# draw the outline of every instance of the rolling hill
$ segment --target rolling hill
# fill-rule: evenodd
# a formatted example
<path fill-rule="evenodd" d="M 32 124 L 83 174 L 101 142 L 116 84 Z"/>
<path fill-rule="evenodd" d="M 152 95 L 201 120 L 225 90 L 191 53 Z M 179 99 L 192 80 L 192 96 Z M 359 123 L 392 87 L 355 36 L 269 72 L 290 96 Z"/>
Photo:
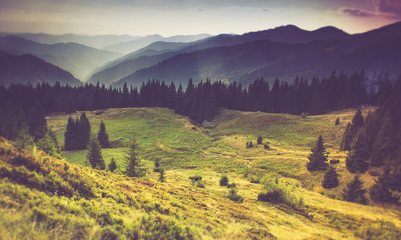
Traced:
<path fill-rule="evenodd" d="M 108 51 L 100 50 L 75 43 L 59 43 L 50 45 L 38 43 L 15 36 L 0 37 L 0 50 L 19 55 L 24 54 L 32 54 L 46 61 L 62 68 L 70 72 L 77 78 L 82 80 L 94 69 L 108 61 L 112 60 L 120 56 L 120 54 Z"/>
<path fill-rule="evenodd" d="M 345 168 L 343 152 L 338 151 L 339 136 L 352 116 L 355 110 L 346 110 L 305 118 L 289 115 L 224 110 L 213 122 L 217 128 L 206 129 L 195 126 L 186 118 L 175 114 L 170 110 L 159 108 L 141 108 L 137 109 L 109 109 L 87 112 L 93 127 L 104 119 L 114 148 L 102 150 L 107 163 L 113 157 L 118 163 L 119 168 L 116 173 L 96 170 L 85 167 L 85 151 L 63 152 L 65 160 L 58 160 L 32 148 L 24 149 L 16 147 L 10 142 L 0 137 L 0 201 L 1 205 L 0 232 L 4 238 L 82 238 L 103 239 L 107 238 L 176 239 L 334 239 L 399 239 L 401 223 L 398 210 L 372 205 L 364 205 L 340 201 L 341 190 L 352 176 Z M 310 148 L 319 133 L 324 136 L 330 159 L 341 159 L 336 169 L 340 175 L 340 186 L 331 190 L 321 188 L 322 172 L 309 173 L 305 166 Z M 120 174 L 124 167 L 126 143 L 134 133 L 140 147 L 139 156 L 149 170 L 145 178 L 130 178 Z M 284 203 L 269 203 L 256 200 L 259 192 L 270 184 L 276 184 L 288 194 L 288 201 Z M 228 199 L 229 188 L 219 185 L 219 180 L 222 175 L 228 176 L 230 183 L 236 183 L 236 191 L 245 198 L 241 204 Z M 61 141 L 68 115 L 54 115 L 47 118 Z M 260 134 L 271 147 L 269 151 L 258 145 L 251 149 L 245 148 L 245 141 L 254 140 Z M 157 182 L 159 173 L 152 171 L 155 158 L 159 158 L 168 180 L 164 183 Z M 203 188 L 192 184 L 189 176 L 202 176 Z M 374 178 L 367 173 L 361 176 L 367 187 L 374 182 Z M 340 125 L 334 125 L 334 121 L 339 116 L 341 120 Z M 365 114 L 374 109 L 363 109 Z"/>
<path fill-rule="evenodd" d="M 64 84 L 75 85 L 81 82 L 75 78 L 68 72 L 58 67 L 46 62 L 39 58 L 31 54 L 27 54 L 19 56 L 13 55 L 3 51 L 0 51 L 0 84 L 3 84 L 7 86 L 12 83 L 17 84 L 25 84 L 29 82 L 33 84 L 45 82 L 53 84 L 57 82 Z"/>

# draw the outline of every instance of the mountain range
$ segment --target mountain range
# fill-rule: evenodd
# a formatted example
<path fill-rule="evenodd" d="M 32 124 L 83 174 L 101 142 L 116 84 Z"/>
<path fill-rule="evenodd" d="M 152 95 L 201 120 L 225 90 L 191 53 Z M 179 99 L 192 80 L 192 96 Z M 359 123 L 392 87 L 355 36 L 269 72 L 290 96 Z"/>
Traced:
<path fill-rule="evenodd" d="M 75 85 L 81 82 L 75 78 L 68 72 L 58 67 L 46 62 L 39 58 L 31 54 L 27 54 L 19 56 L 14 55 L 0 50 L 0 85 L 10 85 L 11 83 L 18 84 L 24 84 L 29 82 L 33 84 L 36 83 L 46 82 L 51 83 L 59 82 L 63 84 Z"/>
<path fill-rule="evenodd" d="M 271 82 L 277 78 L 292 82 L 297 76 L 310 79 L 314 76 L 324 77 L 329 75 L 335 70 L 350 73 L 364 69 L 367 77 L 376 77 L 383 74 L 387 74 L 392 77 L 398 77 L 401 73 L 399 66 L 401 59 L 401 21 L 378 29 L 359 34 L 349 34 L 334 27 L 325 27 L 310 32 L 291 25 L 283 26 L 263 31 L 251 32 L 241 35 L 223 34 L 211 37 L 207 34 L 184 36 L 176 36 L 165 38 L 159 35 L 152 35 L 141 37 L 106 35 L 102 36 L 54 35 L 26 34 L 29 38 L 48 43 L 39 43 L 16 36 L 5 36 L 0 38 L 0 49 L 13 55 L 32 54 L 71 73 L 82 81 L 118 86 L 122 86 L 125 82 L 137 86 L 150 79 L 156 79 L 168 82 L 185 83 L 191 78 L 195 83 L 206 79 L 230 82 L 236 81 L 245 85 L 257 78 L 262 78 Z M 102 49 L 85 46 L 80 43 L 90 42 L 92 38 L 92 43 Z M 75 39 L 78 43 L 66 42 Z"/>

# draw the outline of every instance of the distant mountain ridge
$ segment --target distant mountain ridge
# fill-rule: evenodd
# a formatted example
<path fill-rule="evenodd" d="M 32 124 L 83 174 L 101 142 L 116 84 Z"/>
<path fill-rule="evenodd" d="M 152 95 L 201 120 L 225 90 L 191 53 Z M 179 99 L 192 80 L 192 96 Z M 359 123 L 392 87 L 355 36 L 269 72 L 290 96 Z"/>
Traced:
<path fill-rule="evenodd" d="M 24 84 L 29 82 L 33 84 L 45 82 L 55 84 L 53 83 L 59 82 L 63 84 L 75 85 L 80 83 L 80 81 L 73 77 L 70 73 L 39 58 L 31 54 L 27 54 L 19 56 L 15 55 L 2 51 L 0 51 L 0 84 L 9 85 L 12 83 L 17 84 Z"/>
<path fill-rule="evenodd" d="M 243 35 L 235 35 L 223 34 L 193 42 L 174 51 L 163 52 L 158 55 L 153 55 L 144 59 L 143 56 L 137 55 L 129 57 L 125 56 L 119 59 L 118 62 L 113 61 L 95 71 L 89 79 L 90 82 L 98 82 L 109 84 L 117 81 L 121 79 L 127 80 L 125 77 L 132 74 L 136 71 L 143 69 L 142 71 L 146 71 L 145 69 L 157 64 L 176 55 L 193 52 L 210 48 L 233 46 L 253 41 L 266 40 L 281 42 L 296 43 L 304 43 L 312 41 L 331 39 L 343 39 L 348 37 L 350 35 L 334 27 L 323 28 L 313 31 L 306 31 L 292 25 L 267 30 L 247 33 Z M 150 75 L 144 79 L 151 78 L 153 77 Z M 158 79 L 165 79 L 163 77 Z M 192 76 L 195 78 L 198 76 Z"/>
<path fill-rule="evenodd" d="M 27 54 L 32 54 L 48 62 L 58 66 L 70 72 L 78 79 L 84 79 L 92 70 L 101 65 L 120 56 L 120 54 L 108 51 L 100 50 L 75 43 L 69 43 L 43 44 L 35 42 L 16 36 L 9 35 L 11 36 L 0 37 L 0 50 L 6 51 L 10 53 L 18 55 Z"/>
<path fill-rule="evenodd" d="M 335 28 L 328 27 L 309 32 L 291 25 L 270 30 L 245 34 L 240 36 L 222 35 L 210 38 L 178 51 L 176 55 L 158 62 L 151 66 L 138 70 L 116 82 L 114 86 L 119 86 L 125 82 L 129 84 L 137 85 L 149 79 L 157 79 L 169 82 L 184 83 L 191 77 L 196 83 L 207 78 L 213 81 L 220 80 L 229 82 L 236 81 L 246 84 L 258 78 L 264 78 L 271 82 L 276 78 L 287 81 L 291 81 L 300 76 L 310 79 L 314 76 L 329 76 L 333 70 L 343 70 L 350 73 L 364 69 L 369 77 L 387 73 L 396 76 L 401 74 L 399 66 L 401 59 L 401 22 L 361 34 L 350 35 Z M 275 42 L 265 38 L 270 38 L 277 41 L 283 38 L 288 41 Z"/>

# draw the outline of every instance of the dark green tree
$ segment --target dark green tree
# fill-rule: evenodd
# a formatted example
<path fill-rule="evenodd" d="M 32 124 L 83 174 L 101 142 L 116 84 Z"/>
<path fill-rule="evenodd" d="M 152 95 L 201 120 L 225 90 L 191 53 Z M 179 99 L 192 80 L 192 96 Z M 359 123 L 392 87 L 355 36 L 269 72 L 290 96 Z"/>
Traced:
<path fill-rule="evenodd" d="M 159 182 L 165 182 L 165 171 L 162 167 L 159 172 L 160 173 L 159 177 L 158 181 L 159 179 Z"/>
<path fill-rule="evenodd" d="M 337 117 L 335 123 L 335 125 L 339 125 L 340 123 L 340 119 L 341 118 Z"/>
<path fill-rule="evenodd" d="M 381 127 L 375 139 L 372 147 L 371 160 L 371 164 L 376 167 L 378 167 L 384 164 L 386 160 L 390 157 L 393 149 L 394 143 L 393 139 L 394 133 L 394 129 L 391 118 L 388 113 L 384 116 L 382 127 L 381 125 Z"/>
<path fill-rule="evenodd" d="M 90 123 L 87 117 L 85 112 L 82 112 L 80 116 L 80 118 L 78 122 L 78 129 L 77 136 L 79 136 L 77 140 L 75 140 L 79 142 L 79 148 L 77 149 L 86 149 L 90 139 L 91 135 L 91 128 Z"/>
<path fill-rule="evenodd" d="M 61 157 L 58 150 L 57 139 L 54 139 L 53 135 L 52 137 L 53 132 L 49 129 L 44 138 L 37 139 L 36 143 L 37 147 L 51 156 L 58 158 L 60 158 Z"/>
<path fill-rule="evenodd" d="M 362 128 L 361 131 L 359 131 L 352 144 L 352 147 L 346 159 L 346 166 L 349 171 L 353 173 L 359 172 L 362 173 L 366 172 L 369 166 L 369 162 L 368 161 L 370 157 L 368 141 L 368 139 L 365 132 Z"/>
<path fill-rule="evenodd" d="M 110 171 L 110 172 L 114 172 L 117 168 L 117 164 L 114 158 L 112 158 L 108 166 L 108 167 Z"/>
<path fill-rule="evenodd" d="M 105 169 L 105 163 L 102 156 L 101 149 L 100 145 L 96 136 L 92 135 L 89 142 L 88 147 L 87 159 L 90 164 L 93 167 L 91 168 L 103 170 Z"/>
<path fill-rule="evenodd" d="M 64 135 L 64 149 L 67 150 L 72 150 L 76 149 L 76 124 L 73 118 L 71 116 L 68 118 L 68 122 L 66 127 L 66 131 Z"/>
<path fill-rule="evenodd" d="M 138 145 L 135 139 L 133 139 L 130 144 L 130 147 L 128 155 L 126 158 L 126 175 L 130 177 L 141 177 L 145 175 L 145 171 L 142 166 L 141 161 L 138 157 L 137 154 L 138 149 Z"/>
<path fill-rule="evenodd" d="M 101 122 L 98 134 L 98 138 L 99 144 L 100 144 L 102 148 L 110 148 L 111 146 L 109 141 L 109 137 L 107 133 L 106 134 L 106 129 L 105 125 L 103 121 L 101 121 Z"/>
<path fill-rule="evenodd" d="M 257 140 L 257 144 L 262 144 L 263 140 L 264 139 L 260 136 L 258 136 Z"/>
<path fill-rule="evenodd" d="M 322 181 L 322 186 L 325 188 L 334 188 L 338 186 L 339 184 L 338 175 L 334 167 L 329 167 L 328 171 L 326 171 L 323 182 Z"/>
<path fill-rule="evenodd" d="M 160 159 L 158 158 L 156 158 L 154 164 L 154 172 L 160 172 Z"/>
<path fill-rule="evenodd" d="M 355 176 L 353 180 L 347 184 L 347 185 L 343 192 L 343 199 L 346 201 L 364 204 L 367 204 L 368 200 L 365 195 L 367 190 L 363 188 L 363 183 L 359 178 L 359 176 Z"/>
<path fill-rule="evenodd" d="M 223 175 L 220 180 L 219 182 L 220 186 L 227 186 L 229 181 L 228 177 L 225 175 Z"/>
<path fill-rule="evenodd" d="M 326 170 L 328 166 L 327 159 L 327 153 L 324 144 L 322 136 L 320 135 L 314 147 L 310 148 L 312 153 L 308 156 L 309 161 L 310 161 L 307 165 L 307 169 L 310 171 L 322 170 Z"/>
<path fill-rule="evenodd" d="M 353 118 L 350 124 L 348 124 L 343 136 L 340 147 L 343 151 L 347 150 L 351 150 L 351 146 L 358 131 L 363 125 L 364 123 L 363 117 L 360 109 L 358 109 Z"/>

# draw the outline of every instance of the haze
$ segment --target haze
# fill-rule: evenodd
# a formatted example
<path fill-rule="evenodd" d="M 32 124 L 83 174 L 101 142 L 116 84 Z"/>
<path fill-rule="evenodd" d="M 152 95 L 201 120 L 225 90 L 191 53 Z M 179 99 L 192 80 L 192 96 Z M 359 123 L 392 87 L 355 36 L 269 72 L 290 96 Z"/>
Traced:
<path fill-rule="evenodd" d="M 207 33 L 211 34 L 228 33 L 241 33 L 266 29 L 282 25 L 293 24 L 308 30 L 312 30 L 329 25 L 334 26 L 350 33 L 357 33 L 380 27 L 401 20 L 401 1 L 397 0 L 259 0 L 206 0 L 202 1 L 198 0 L 88 0 L 84 1 L 76 0 L 1 0 L 0 5 L 0 31 L 7 32 L 25 32 L 59 34 L 71 33 L 88 35 L 109 34 L 126 34 L 140 36 L 158 33 L 167 36 L 182 34 L 192 34 Z"/>

